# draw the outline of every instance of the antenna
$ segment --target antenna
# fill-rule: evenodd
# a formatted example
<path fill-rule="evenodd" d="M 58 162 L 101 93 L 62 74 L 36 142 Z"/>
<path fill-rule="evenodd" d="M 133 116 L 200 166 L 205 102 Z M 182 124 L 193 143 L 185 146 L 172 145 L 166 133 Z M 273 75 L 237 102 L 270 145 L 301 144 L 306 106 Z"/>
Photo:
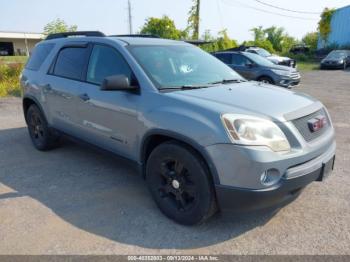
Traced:
<path fill-rule="evenodd" d="M 132 15 L 131 10 L 132 12 L 131 4 L 130 0 L 128 0 L 128 20 L 129 30 L 129 34 L 133 34 L 132 23 Z"/>

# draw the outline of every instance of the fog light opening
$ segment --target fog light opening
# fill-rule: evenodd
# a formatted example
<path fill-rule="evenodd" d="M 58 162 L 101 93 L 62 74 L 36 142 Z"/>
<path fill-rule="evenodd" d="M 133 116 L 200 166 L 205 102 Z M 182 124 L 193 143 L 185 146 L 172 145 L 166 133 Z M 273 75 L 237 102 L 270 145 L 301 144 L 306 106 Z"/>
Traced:
<path fill-rule="evenodd" d="M 264 186 L 270 186 L 277 183 L 280 179 L 281 177 L 280 172 L 276 169 L 268 169 L 263 173 L 261 174 L 260 181 Z"/>

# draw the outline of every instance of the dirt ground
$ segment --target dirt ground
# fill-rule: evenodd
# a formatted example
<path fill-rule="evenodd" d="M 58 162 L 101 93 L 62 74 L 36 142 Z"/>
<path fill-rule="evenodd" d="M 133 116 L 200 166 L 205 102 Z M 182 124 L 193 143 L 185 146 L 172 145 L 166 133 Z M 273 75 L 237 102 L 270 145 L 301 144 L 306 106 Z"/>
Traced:
<path fill-rule="evenodd" d="M 350 122 L 349 118 L 350 106 L 350 72 L 338 71 L 311 71 L 302 74 L 302 84 L 295 89 L 318 97 L 328 107 L 336 130 L 337 140 L 337 154 L 335 171 L 324 183 L 313 183 L 307 187 L 298 199 L 274 214 L 267 212 L 258 212 L 237 216 L 230 214 L 218 215 L 202 226 L 186 227 L 174 223 L 162 215 L 153 202 L 143 180 L 130 165 L 110 155 L 70 142 L 65 142 L 61 148 L 45 153 L 36 151 L 30 143 L 21 110 L 21 100 L 16 98 L 0 99 L 0 254 L 254 254 L 350 254 Z"/>

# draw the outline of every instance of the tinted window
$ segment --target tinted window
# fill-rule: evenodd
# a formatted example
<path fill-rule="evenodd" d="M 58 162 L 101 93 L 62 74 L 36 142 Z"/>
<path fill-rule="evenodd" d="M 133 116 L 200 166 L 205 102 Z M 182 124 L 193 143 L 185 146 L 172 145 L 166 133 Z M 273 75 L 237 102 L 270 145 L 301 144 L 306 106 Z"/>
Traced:
<path fill-rule="evenodd" d="M 95 45 L 92 52 L 90 59 L 87 76 L 87 81 L 92 83 L 101 84 L 104 79 L 109 76 L 116 75 L 122 75 L 120 74 L 126 75 L 131 82 L 131 70 L 128 65 L 118 51 L 110 47 L 105 46 L 101 45 Z"/>
<path fill-rule="evenodd" d="M 70 48 L 65 48 L 60 51 L 58 55 L 54 70 L 54 75 L 68 78 L 77 80 L 81 80 L 83 75 L 88 49 L 79 47 L 68 47 Z"/>
<path fill-rule="evenodd" d="M 49 44 L 41 44 L 35 47 L 29 60 L 27 64 L 26 63 L 26 68 L 31 70 L 35 70 L 35 71 L 39 70 L 40 66 L 42 65 L 46 58 L 52 50 L 54 46 L 55 45 L 51 43 Z"/>
<path fill-rule="evenodd" d="M 231 55 L 232 54 L 224 53 L 219 54 L 221 53 L 217 54 L 216 53 L 216 57 L 226 64 L 232 64 L 232 60 Z"/>
<path fill-rule="evenodd" d="M 275 64 L 266 58 L 256 54 L 244 52 L 246 53 L 244 55 L 256 64 L 263 66 L 265 66 L 270 67 L 275 65 Z"/>
<path fill-rule="evenodd" d="M 247 58 L 241 55 L 235 54 L 232 57 L 232 64 L 234 65 L 241 66 L 245 66 L 246 64 L 251 63 Z"/>

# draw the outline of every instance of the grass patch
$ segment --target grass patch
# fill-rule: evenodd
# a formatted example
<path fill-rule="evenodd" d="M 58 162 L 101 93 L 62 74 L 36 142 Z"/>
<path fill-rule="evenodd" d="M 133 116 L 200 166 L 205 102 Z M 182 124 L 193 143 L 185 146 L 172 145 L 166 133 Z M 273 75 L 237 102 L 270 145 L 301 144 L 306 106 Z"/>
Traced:
<path fill-rule="evenodd" d="M 303 61 L 299 61 L 301 62 L 297 62 L 297 66 L 298 70 L 302 71 L 306 71 L 319 70 L 320 66 L 319 62 Z"/>
<path fill-rule="evenodd" d="M 28 57 L 26 56 L 0 56 L 0 64 L 9 63 L 23 63 L 23 64 L 27 62 Z"/>
<path fill-rule="evenodd" d="M 13 96 L 19 96 L 21 95 L 21 91 L 20 82 L 19 78 L 24 65 L 23 63 L 18 63 L 13 62 L 9 63 L 0 63 L 0 97 Z"/>
<path fill-rule="evenodd" d="M 0 97 L 13 96 L 21 96 L 21 90 L 19 78 L 22 71 L 25 63 L 27 62 L 28 58 L 27 56 L 1 56 L 0 59 Z"/>

